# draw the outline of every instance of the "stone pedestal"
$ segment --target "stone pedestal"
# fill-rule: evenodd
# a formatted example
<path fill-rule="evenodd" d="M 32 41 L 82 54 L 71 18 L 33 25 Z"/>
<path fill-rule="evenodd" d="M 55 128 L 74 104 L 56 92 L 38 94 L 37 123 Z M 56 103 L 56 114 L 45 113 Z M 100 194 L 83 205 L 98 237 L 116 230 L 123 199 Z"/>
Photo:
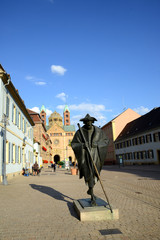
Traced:
<path fill-rule="evenodd" d="M 80 219 L 80 221 L 89 221 L 114 220 L 119 219 L 119 213 L 118 209 L 111 209 L 113 210 L 112 214 L 107 202 L 99 198 L 96 199 L 97 206 L 91 206 L 91 199 L 84 199 L 74 200 L 73 203 L 76 211 Z"/>

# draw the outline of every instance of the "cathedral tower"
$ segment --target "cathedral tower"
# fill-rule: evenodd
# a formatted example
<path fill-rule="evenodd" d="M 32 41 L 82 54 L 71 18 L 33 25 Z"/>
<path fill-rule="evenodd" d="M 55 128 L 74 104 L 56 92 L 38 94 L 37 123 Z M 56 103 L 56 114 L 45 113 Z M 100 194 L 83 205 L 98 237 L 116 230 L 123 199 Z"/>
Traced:
<path fill-rule="evenodd" d="M 43 104 L 40 111 L 40 116 L 45 126 L 46 126 L 46 110 Z"/>
<path fill-rule="evenodd" d="M 70 111 L 67 105 L 66 105 L 64 109 L 63 115 L 64 117 L 64 125 L 66 126 L 70 126 Z"/>

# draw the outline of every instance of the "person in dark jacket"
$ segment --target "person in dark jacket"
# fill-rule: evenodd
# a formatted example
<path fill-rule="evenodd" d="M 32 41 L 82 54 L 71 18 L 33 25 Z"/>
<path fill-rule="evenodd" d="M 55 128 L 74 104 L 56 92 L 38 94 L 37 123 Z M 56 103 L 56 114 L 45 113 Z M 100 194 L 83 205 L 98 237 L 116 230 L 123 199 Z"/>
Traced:
<path fill-rule="evenodd" d="M 78 161 L 79 177 L 81 178 L 83 177 L 89 188 L 87 192 L 91 197 L 91 202 L 92 206 L 96 206 L 96 198 L 93 192 L 94 185 L 95 185 L 98 180 L 98 177 L 93 164 L 92 161 L 93 159 L 99 174 L 101 170 L 105 160 L 107 151 L 107 146 L 109 141 L 107 137 L 101 129 L 93 125 L 94 121 L 98 121 L 93 117 L 92 117 L 88 114 L 82 119 L 80 119 L 84 124 L 81 129 L 77 130 L 72 141 L 71 145 L 76 157 L 77 161 Z M 83 135 L 84 137 L 86 139 L 83 139 Z M 90 150 L 90 155 L 89 153 Z M 91 158 L 90 156 L 91 153 Z M 91 159 L 92 156 L 92 160 Z"/>
<path fill-rule="evenodd" d="M 39 170 L 39 167 L 37 161 L 36 161 L 32 168 L 33 171 L 33 175 L 37 175 Z"/>

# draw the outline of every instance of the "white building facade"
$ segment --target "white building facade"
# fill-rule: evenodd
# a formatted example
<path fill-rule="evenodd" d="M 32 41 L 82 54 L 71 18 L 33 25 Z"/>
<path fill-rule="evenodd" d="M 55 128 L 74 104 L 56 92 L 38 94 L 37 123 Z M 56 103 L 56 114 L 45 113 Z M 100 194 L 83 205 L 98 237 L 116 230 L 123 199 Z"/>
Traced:
<path fill-rule="evenodd" d="M 34 163 L 37 162 L 40 168 L 41 166 L 42 168 L 43 162 L 42 161 L 42 157 L 40 155 L 40 143 L 39 142 L 35 142 L 34 145 Z"/>
<path fill-rule="evenodd" d="M 6 170 L 6 174 L 7 178 L 9 178 L 21 173 L 23 167 L 26 168 L 31 169 L 34 160 L 33 145 L 33 126 L 34 124 L 24 104 L 23 100 L 22 100 L 10 79 L 10 76 L 6 73 L 0 64 L 0 181 L 4 180 L 3 179 L 4 170 L 4 166 Z M 4 117 L 8 118 L 7 119 L 7 123 L 5 128 Z"/>
<path fill-rule="evenodd" d="M 124 165 L 143 164 L 160 164 L 160 108 L 155 108 L 150 112 L 135 120 L 127 124 L 127 125 L 121 133 L 115 142 L 115 149 L 117 161 L 119 163 L 123 162 Z"/>

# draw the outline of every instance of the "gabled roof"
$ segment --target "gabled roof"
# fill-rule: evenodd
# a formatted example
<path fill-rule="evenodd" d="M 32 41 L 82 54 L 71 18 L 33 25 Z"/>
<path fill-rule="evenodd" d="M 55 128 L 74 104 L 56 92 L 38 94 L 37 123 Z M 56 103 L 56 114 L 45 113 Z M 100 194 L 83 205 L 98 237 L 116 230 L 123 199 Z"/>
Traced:
<path fill-rule="evenodd" d="M 53 125 L 48 128 L 47 126 L 47 131 L 50 132 L 55 132 L 55 128 L 58 129 L 59 132 L 59 128 L 61 132 L 65 132 L 64 131 L 63 127 L 62 127 L 58 124 L 55 122 L 54 121 Z"/>
<path fill-rule="evenodd" d="M 130 111 L 131 112 L 135 112 L 133 113 L 137 114 L 137 118 L 138 116 L 138 114 L 140 118 L 141 115 L 140 115 L 133 110 L 130 108 L 128 108 L 121 113 L 115 117 L 103 126 L 101 127 L 102 129 L 105 128 L 105 127 L 113 122 L 114 122 L 114 120 L 118 118 L 122 115 Z"/>
<path fill-rule="evenodd" d="M 75 132 L 75 126 L 74 125 L 70 125 L 66 126 L 64 124 L 63 128 L 65 132 Z"/>
<path fill-rule="evenodd" d="M 15 100 L 16 104 L 17 104 L 32 126 L 34 126 L 34 123 L 28 112 L 23 100 L 21 98 L 18 91 L 13 84 L 10 78 L 10 75 L 6 73 L 1 64 L 0 65 L 0 77 L 5 85 L 6 85 L 7 90 L 9 91 L 13 99 Z"/>
<path fill-rule="evenodd" d="M 42 124 L 45 131 L 47 131 L 45 126 L 40 116 L 40 114 L 29 109 L 27 109 L 27 110 L 30 115 L 32 119 L 35 124 L 37 123 L 41 123 Z"/>
<path fill-rule="evenodd" d="M 160 107 L 152 109 L 149 113 L 148 113 L 128 123 L 124 129 L 122 131 L 116 140 L 117 141 L 121 140 L 125 138 L 129 138 L 130 137 L 152 129 L 156 129 L 154 128 L 160 127 Z"/>

